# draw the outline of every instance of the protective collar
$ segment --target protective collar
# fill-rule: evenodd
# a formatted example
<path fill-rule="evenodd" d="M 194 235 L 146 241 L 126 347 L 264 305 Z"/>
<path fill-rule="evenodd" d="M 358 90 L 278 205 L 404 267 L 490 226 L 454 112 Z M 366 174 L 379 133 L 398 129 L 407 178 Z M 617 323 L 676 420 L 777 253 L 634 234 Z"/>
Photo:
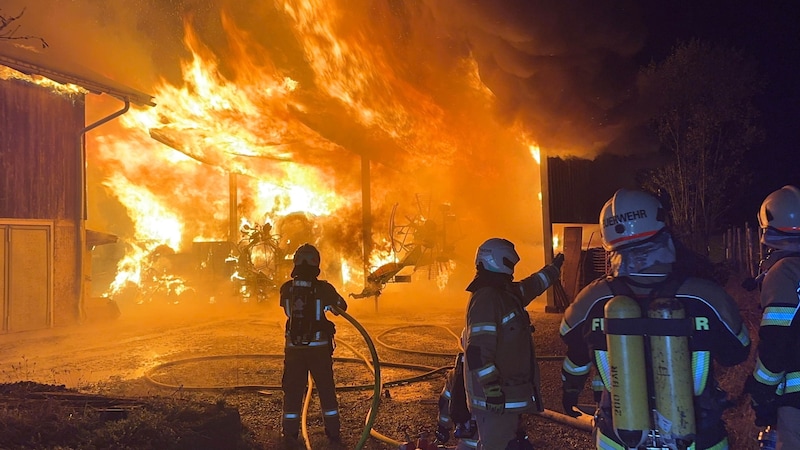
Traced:
<path fill-rule="evenodd" d="M 318 277 L 320 273 L 319 267 L 312 266 L 307 264 L 301 264 L 294 267 L 290 275 L 293 278 L 297 278 L 306 280 L 310 280 L 314 279 Z"/>
<path fill-rule="evenodd" d="M 642 244 L 616 251 L 610 253 L 611 274 L 616 277 L 623 276 L 659 276 L 664 274 L 657 274 L 651 273 L 647 269 L 660 264 L 673 264 L 676 260 L 676 250 L 672 239 L 669 233 L 664 232 L 656 235 L 653 239 L 643 242 Z"/>
<path fill-rule="evenodd" d="M 489 286 L 503 289 L 510 285 L 513 281 L 513 275 L 494 272 L 489 271 L 479 267 L 474 278 L 471 283 L 467 286 L 466 291 L 471 292 L 475 292 L 481 288 Z"/>
<path fill-rule="evenodd" d="M 761 241 L 764 245 L 774 249 L 783 250 L 791 252 L 800 252 L 800 235 L 793 233 L 784 233 L 771 227 L 767 227 L 762 236 Z"/>

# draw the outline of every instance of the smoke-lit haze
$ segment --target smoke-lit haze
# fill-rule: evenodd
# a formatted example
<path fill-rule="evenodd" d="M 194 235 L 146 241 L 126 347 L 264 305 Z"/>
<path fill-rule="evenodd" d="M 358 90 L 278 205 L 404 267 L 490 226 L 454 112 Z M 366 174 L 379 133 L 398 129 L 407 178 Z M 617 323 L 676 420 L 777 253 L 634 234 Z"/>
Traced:
<path fill-rule="evenodd" d="M 89 227 L 134 240 L 157 240 L 186 251 L 194 240 L 226 240 L 228 231 L 229 172 L 239 174 L 239 216 L 254 222 L 299 210 L 316 214 L 329 235 L 322 254 L 331 245 L 356 262 L 361 250 L 361 155 L 370 158 L 374 241 L 379 248 L 387 234 L 390 208 L 397 202 L 403 214 L 414 215 L 417 195 L 424 200 L 421 213 L 435 220 L 439 203 L 450 203 L 459 224 L 453 228 L 460 268 L 469 268 L 476 244 L 495 234 L 517 242 L 523 257 L 521 271 L 538 269 L 542 252 L 539 168 L 529 148 L 537 144 L 546 154 L 588 157 L 612 147 L 634 124 L 630 105 L 635 101 L 633 56 L 641 47 L 644 35 L 635 1 L 591 2 L 418 0 L 346 1 L 130 0 L 6 0 L 0 13 L 12 16 L 27 6 L 18 33 L 42 36 L 50 46 L 42 51 L 61 54 L 122 84 L 154 96 L 155 108 L 136 107 L 124 116 L 91 132 L 87 138 L 89 174 Z M 106 96 L 88 96 L 87 122 L 95 121 L 121 108 L 121 103 Z"/>

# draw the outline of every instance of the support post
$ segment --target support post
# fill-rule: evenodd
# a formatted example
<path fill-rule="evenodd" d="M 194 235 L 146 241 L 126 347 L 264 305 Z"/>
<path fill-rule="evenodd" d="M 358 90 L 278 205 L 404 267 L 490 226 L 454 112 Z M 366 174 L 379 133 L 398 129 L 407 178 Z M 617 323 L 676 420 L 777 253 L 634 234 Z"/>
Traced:
<path fill-rule="evenodd" d="M 552 226 L 550 216 L 549 191 L 548 158 L 544 150 L 540 148 L 540 186 L 541 198 L 542 220 L 542 236 L 544 265 L 552 262 L 553 256 L 553 251 L 552 247 L 553 239 Z M 545 312 L 560 312 L 558 307 L 556 306 L 555 295 L 552 288 L 545 291 L 546 301 Z"/>
<path fill-rule="evenodd" d="M 363 262 L 363 273 L 365 286 L 369 273 L 370 265 L 369 260 L 373 245 L 371 236 L 372 220 L 371 214 L 370 163 L 370 159 L 361 154 L 361 175 L 362 197 L 362 218 Z M 375 295 L 375 308 L 377 308 L 378 297 Z"/>
<path fill-rule="evenodd" d="M 238 182 L 236 173 L 229 173 L 229 241 L 234 247 L 238 240 L 239 223 L 238 212 Z"/>

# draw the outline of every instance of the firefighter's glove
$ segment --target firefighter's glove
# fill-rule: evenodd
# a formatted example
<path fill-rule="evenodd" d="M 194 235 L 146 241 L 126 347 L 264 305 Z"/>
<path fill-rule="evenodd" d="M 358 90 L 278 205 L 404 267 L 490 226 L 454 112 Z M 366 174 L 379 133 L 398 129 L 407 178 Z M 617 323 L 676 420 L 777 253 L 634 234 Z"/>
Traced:
<path fill-rule="evenodd" d="M 491 384 L 484 387 L 484 392 L 486 399 L 486 410 L 497 414 L 501 414 L 504 412 L 505 404 L 505 395 L 500 385 L 498 384 Z"/>
<path fill-rule="evenodd" d="M 325 311 L 330 312 L 334 315 L 337 316 L 339 316 L 339 314 L 338 310 L 331 305 L 328 305 L 324 307 Z"/>
<path fill-rule="evenodd" d="M 565 414 L 572 417 L 576 417 L 580 416 L 580 412 L 575 410 L 581 391 L 576 389 L 572 389 L 562 388 L 562 404 Z"/>
<path fill-rule="evenodd" d="M 450 438 L 450 430 L 442 425 L 438 425 L 437 429 L 435 433 L 436 441 L 441 444 L 446 443 Z"/>
<path fill-rule="evenodd" d="M 552 265 L 555 267 L 560 270 L 562 266 L 564 261 L 564 257 L 563 253 L 559 253 L 553 258 Z"/>
<path fill-rule="evenodd" d="M 766 386 L 760 383 L 751 375 L 746 381 L 745 386 L 745 392 L 749 392 L 751 399 L 751 407 L 755 414 L 755 425 L 764 427 L 767 426 L 774 426 L 777 424 L 778 398 L 775 392 L 775 388 L 770 386 Z"/>
<path fill-rule="evenodd" d="M 755 425 L 763 427 L 770 426 L 775 427 L 777 423 L 777 407 L 774 403 L 763 405 L 758 405 L 752 402 L 751 406 L 755 413 Z"/>

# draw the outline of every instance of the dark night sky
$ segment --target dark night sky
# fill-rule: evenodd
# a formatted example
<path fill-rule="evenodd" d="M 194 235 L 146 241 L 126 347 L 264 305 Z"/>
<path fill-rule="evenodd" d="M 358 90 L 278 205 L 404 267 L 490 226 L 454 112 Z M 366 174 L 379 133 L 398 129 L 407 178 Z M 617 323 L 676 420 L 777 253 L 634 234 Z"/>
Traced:
<path fill-rule="evenodd" d="M 800 26 L 800 2 L 792 0 L 770 0 L 764 1 L 748 0 L 686 0 L 676 1 L 646 0 L 645 18 L 648 35 L 647 45 L 640 56 L 643 65 L 651 58 L 659 60 L 669 53 L 676 40 L 696 37 L 730 44 L 755 57 L 767 82 L 766 90 L 758 100 L 765 132 L 765 140 L 752 151 L 747 162 L 758 176 L 754 185 L 742 207 L 732 219 L 752 220 L 762 199 L 770 192 L 787 184 L 800 185 L 800 169 L 797 164 L 798 148 L 800 144 Z"/>

